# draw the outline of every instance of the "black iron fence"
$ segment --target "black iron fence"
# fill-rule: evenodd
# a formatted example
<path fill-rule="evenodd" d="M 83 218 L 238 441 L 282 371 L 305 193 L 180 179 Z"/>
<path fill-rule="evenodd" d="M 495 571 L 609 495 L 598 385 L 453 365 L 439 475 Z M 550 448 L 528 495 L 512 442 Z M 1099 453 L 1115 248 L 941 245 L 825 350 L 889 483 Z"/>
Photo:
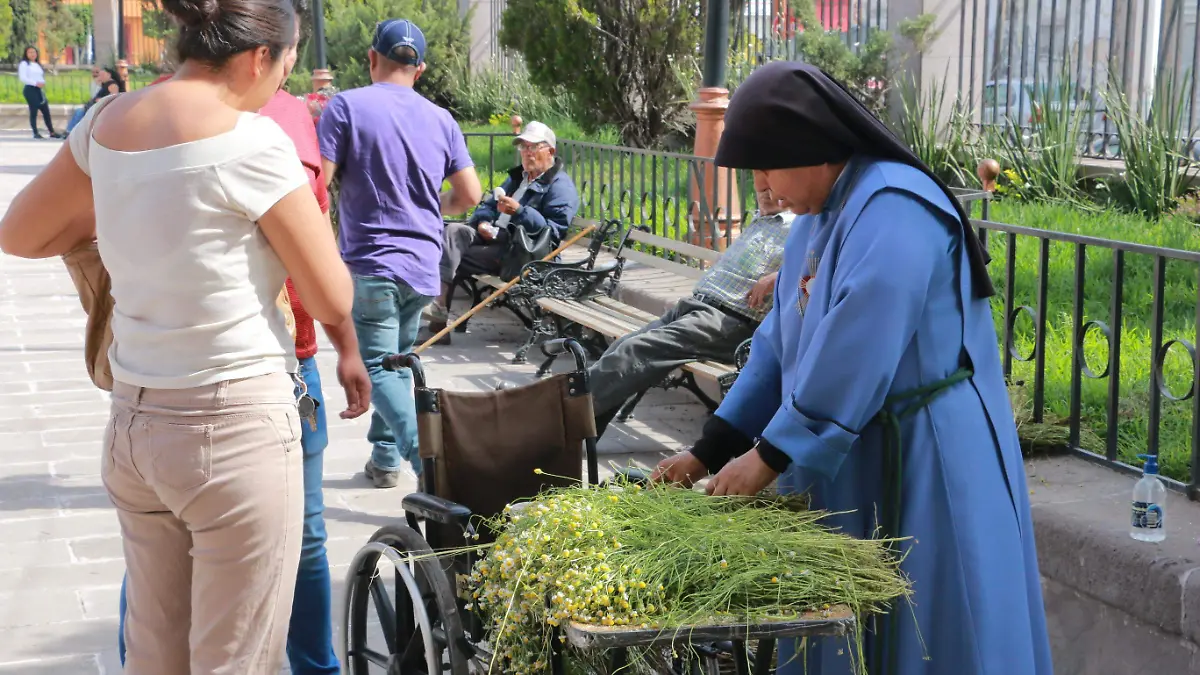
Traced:
<path fill-rule="evenodd" d="M 957 88 L 975 107 L 981 125 L 1029 128 L 1038 112 L 1035 106 L 1065 106 L 1080 113 L 1080 127 L 1087 135 L 1086 154 L 1109 158 L 1120 154 L 1120 142 L 1108 113 L 1106 94 L 1124 93 L 1134 110 L 1146 114 L 1155 95 L 1155 89 L 1169 74 L 1177 90 L 1167 94 L 1183 101 L 1179 135 L 1190 149 L 1199 121 L 1197 109 L 1200 93 L 1189 84 L 1190 74 L 1200 72 L 1200 0 L 966 0 L 959 16 L 959 63 Z"/>
<path fill-rule="evenodd" d="M 1068 451 L 1124 472 L 1137 472 L 1138 454 L 1157 454 L 1168 486 L 1200 500 L 1196 467 L 1200 467 L 1200 396 L 1196 395 L 1200 359 L 1195 348 L 1200 331 L 1200 253 L 1142 245 L 988 221 L 988 202 L 979 192 L 962 192 L 959 200 L 979 203 L 975 223 L 993 255 L 991 273 L 1000 292 L 992 301 L 1005 374 L 1009 382 L 1023 440 L 1032 445 Z M 735 236 L 741 217 L 754 211 L 754 195 L 749 172 L 717 169 L 704 157 L 560 140 L 559 152 L 581 195 L 580 215 L 649 226 L 655 234 L 721 248 Z M 477 134 L 468 138 L 489 192 L 516 161 L 509 134 Z M 720 190 L 715 199 L 699 186 L 716 177 Z"/>

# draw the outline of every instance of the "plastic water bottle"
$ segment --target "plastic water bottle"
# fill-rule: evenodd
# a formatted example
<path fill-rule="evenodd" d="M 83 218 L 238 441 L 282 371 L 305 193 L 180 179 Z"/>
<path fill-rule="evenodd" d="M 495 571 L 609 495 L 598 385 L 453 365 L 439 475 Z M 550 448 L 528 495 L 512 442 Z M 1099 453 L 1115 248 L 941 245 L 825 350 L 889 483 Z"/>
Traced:
<path fill-rule="evenodd" d="M 1142 478 L 1134 485 L 1132 500 L 1132 518 L 1131 537 L 1136 540 L 1150 542 L 1159 542 L 1165 540 L 1164 515 L 1163 509 L 1166 495 L 1165 485 L 1158 476 L 1158 459 L 1156 455 L 1138 455 L 1145 460 Z"/>

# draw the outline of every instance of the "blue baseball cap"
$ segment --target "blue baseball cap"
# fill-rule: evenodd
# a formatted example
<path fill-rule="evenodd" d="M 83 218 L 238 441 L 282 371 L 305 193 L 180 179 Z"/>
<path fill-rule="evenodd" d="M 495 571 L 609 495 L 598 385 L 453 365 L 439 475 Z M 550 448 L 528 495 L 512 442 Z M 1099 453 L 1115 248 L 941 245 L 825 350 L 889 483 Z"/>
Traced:
<path fill-rule="evenodd" d="M 423 62 L 426 43 L 423 33 L 415 24 L 408 20 L 400 19 L 390 19 L 377 24 L 371 49 L 395 62 L 414 66 L 419 65 Z M 415 60 L 410 56 L 402 56 L 399 52 L 406 47 L 412 49 L 415 54 Z"/>

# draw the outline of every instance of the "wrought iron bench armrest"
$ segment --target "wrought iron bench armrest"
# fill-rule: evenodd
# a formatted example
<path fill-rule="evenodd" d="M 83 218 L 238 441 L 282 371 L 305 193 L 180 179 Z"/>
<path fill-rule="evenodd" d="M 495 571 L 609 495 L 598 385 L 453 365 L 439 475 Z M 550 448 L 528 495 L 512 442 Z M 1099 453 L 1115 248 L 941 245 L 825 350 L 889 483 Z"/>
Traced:
<path fill-rule="evenodd" d="M 564 300 L 578 300 L 595 294 L 602 285 L 610 281 L 614 287 L 618 283 L 624 262 L 619 260 L 591 270 L 568 268 L 562 268 L 551 271 L 542 281 L 540 285 L 541 294 L 548 297 Z"/>

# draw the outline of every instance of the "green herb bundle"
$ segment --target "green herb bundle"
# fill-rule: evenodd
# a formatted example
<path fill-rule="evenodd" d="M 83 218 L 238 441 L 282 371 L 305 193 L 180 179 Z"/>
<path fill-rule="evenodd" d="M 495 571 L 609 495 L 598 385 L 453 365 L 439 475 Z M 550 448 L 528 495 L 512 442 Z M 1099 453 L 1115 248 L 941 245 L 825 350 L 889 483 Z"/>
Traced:
<path fill-rule="evenodd" d="M 855 539 L 821 525 L 821 512 L 796 510 L 785 500 L 714 498 L 692 490 L 625 485 L 606 489 L 579 487 L 552 491 L 488 524 L 501 534 L 469 578 L 472 608 L 482 616 L 495 657 L 491 671 L 518 674 L 547 672 L 557 627 L 569 622 L 686 631 L 688 625 L 719 622 L 747 623 L 846 606 L 860 618 L 879 612 L 911 593 L 887 541 Z M 861 630 L 854 632 L 856 660 L 861 667 Z"/>

